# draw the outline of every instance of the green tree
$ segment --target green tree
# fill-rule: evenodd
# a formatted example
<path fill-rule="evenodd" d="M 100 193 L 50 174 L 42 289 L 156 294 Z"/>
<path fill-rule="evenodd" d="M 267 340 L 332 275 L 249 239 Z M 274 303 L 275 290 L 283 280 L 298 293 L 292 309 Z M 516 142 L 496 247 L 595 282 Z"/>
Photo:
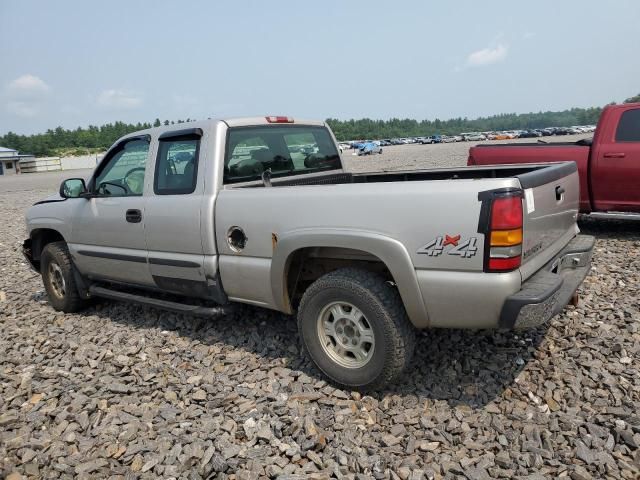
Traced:
<path fill-rule="evenodd" d="M 624 100 L 624 103 L 635 103 L 640 102 L 640 94 L 631 97 Z"/>

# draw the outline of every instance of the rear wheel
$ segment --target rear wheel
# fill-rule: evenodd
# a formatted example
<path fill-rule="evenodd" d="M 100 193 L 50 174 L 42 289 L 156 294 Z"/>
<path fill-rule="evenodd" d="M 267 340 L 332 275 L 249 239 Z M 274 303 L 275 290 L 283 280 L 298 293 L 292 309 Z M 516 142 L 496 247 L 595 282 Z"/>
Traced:
<path fill-rule="evenodd" d="M 320 278 L 309 287 L 303 296 L 298 313 L 298 327 L 303 346 L 310 358 L 321 371 L 335 383 L 349 388 L 366 389 L 380 388 L 396 379 L 410 362 L 414 350 L 415 334 L 397 290 L 379 275 L 363 270 L 348 268 L 332 272 Z"/>
<path fill-rule="evenodd" d="M 79 311 L 86 305 L 86 301 L 81 298 L 77 288 L 73 273 L 73 264 L 65 242 L 60 241 L 47 244 L 43 250 L 41 256 L 41 273 L 45 289 L 48 295 L 49 302 L 55 310 L 66 312 L 66 313 Z"/>

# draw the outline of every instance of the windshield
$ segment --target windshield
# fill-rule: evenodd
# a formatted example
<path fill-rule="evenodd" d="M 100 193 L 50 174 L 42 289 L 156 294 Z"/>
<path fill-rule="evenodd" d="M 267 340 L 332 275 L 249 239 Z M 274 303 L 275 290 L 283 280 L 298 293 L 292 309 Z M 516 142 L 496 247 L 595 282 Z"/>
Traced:
<path fill-rule="evenodd" d="M 270 171 L 272 177 L 301 174 L 342 168 L 339 154 L 328 129 L 319 126 L 277 125 L 250 127 L 237 127 L 229 130 L 224 171 L 224 183 L 244 182 L 261 179 L 264 171 Z"/>

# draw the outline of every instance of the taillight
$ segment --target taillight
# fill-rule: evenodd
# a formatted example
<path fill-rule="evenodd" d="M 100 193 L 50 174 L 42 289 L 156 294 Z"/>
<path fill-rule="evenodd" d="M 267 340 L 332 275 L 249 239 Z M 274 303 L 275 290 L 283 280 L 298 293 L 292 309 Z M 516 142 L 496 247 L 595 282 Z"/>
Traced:
<path fill-rule="evenodd" d="M 294 122 L 293 118 L 285 116 L 267 116 L 265 117 L 268 123 L 294 123 Z"/>
<path fill-rule="evenodd" d="M 503 272 L 517 269 L 521 265 L 523 233 L 523 210 L 521 193 L 517 191 L 494 197 L 491 203 L 491 211 L 488 235 L 488 245 L 487 270 L 491 272 Z"/>

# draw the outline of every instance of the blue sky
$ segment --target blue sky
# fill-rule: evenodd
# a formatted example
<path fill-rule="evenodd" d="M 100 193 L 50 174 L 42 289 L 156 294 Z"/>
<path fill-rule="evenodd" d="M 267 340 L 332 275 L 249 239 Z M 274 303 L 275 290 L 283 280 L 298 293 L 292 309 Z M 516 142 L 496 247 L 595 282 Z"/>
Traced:
<path fill-rule="evenodd" d="M 460 0 L 456 2 L 402 1 L 219 1 L 61 1 L 0 0 L 0 132 L 34 133 L 59 126 L 70 128 L 118 120 L 135 121 L 273 114 L 312 118 L 447 118 L 601 105 L 640 93 L 640 36 L 640 4 L 637 0 L 583 1 L 540 0 L 533 2 Z"/>

